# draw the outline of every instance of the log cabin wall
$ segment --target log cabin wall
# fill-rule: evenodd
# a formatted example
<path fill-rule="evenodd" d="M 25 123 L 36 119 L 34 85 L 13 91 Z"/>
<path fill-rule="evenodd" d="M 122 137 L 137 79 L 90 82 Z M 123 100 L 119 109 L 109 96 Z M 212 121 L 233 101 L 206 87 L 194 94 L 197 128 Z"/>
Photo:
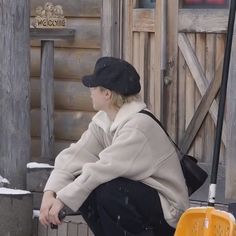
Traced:
<path fill-rule="evenodd" d="M 73 142 L 79 139 L 81 135 L 85 130 L 94 113 L 90 99 L 89 91 L 82 84 L 80 79 L 83 75 L 91 73 L 97 59 L 101 54 L 100 50 L 101 44 L 101 0 L 74 0 L 70 1 L 54 0 L 50 1 L 55 5 L 61 5 L 64 11 L 64 15 L 67 20 L 67 28 L 72 28 L 76 30 L 74 41 L 61 41 L 55 42 L 54 67 L 54 105 L 55 109 L 54 118 L 54 132 L 55 138 L 54 153 L 54 157 L 63 149 L 69 146 Z M 32 160 L 37 161 L 40 156 L 40 66 L 40 41 L 36 40 L 31 40 L 31 125 L 32 147 Z M 44 0 L 31 0 L 31 20 L 35 15 L 35 8 L 40 5 L 42 6 L 48 1 Z"/>

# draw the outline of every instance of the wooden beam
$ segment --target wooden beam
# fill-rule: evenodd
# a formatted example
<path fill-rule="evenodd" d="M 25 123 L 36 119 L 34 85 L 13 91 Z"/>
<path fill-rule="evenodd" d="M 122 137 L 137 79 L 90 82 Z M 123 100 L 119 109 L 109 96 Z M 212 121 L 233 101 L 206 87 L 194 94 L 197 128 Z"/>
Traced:
<path fill-rule="evenodd" d="M 55 5 L 59 5 L 63 6 L 64 15 L 67 17 L 83 18 L 84 17 L 91 18 L 100 17 L 101 13 L 101 0 L 72 0 L 68 1 L 62 0 L 55 0 L 57 1 L 52 1 Z M 32 0 L 30 1 L 31 5 L 31 11 L 30 11 L 32 15 L 35 15 L 35 11 L 36 7 L 40 5 L 43 6 L 48 1 L 42 0 Z"/>
<path fill-rule="evenodd" d="M 236 97 L 236 79 L 235 81 L 236 75 L 236 63 L 235 65 L 236 57 L 236 23 L 234 26 L 234 32 L 232 45 L 231 56 L 230 70 L 229 72 L 227 97 L 226 110 L 227 132 L 227 138 L 226 161 L 226 198 L 232 199 L 232 200 L 236 201 L 236 146 L 236 134 L 235 136 L 236 130 L 236 108 L 235 110 L 236 104 L 235 105 Z"/>
<path fill-rule="evenodd" d="M 103 0 L 102 3 L 102 55 L 105 56 L 110 56 L 121 57 L 121 27 L 120 20 L 122 9 L 122 1 L 120 0 L 112 1 L 114 0 Z"/>
<path fill-rule="evenodd" d="M 178 98 L 177 100 L 178 83 L 177 72 L 178 62 L 177 64 L 178 58 L 178 18 L 179 0 L 167 0 L 167 46 L 168 44 L 167 51 L 167 68 L 166 75 L 169 80 L 168 86 L 166 83 L 163 99 L 163 104 L 165 104 L 164 117 L 164 123 L 171 137 L 176 141 L 177 137 L 177 104 Z"/>
<path fill-rule="evenodd" d="M 124 59 L 133 64 L 133 23 L 133 15 L 132 13 L 135 2 L 134 0 L 128 0 L 130 1 L 124 0 L 123 1 L 124 9 L 123 22 L 124 26 L 123 33 L 122 55 Z"/>
<path fill-rule="evenodd" d="M 29 65 L 30 61 L 29 54 L 30 37 L 29 36 L 29 16 L 30 6 L 28 0 L 21 0 L 17 1 L 1 1 L 0 6 L 0 27 L 1 31 L 0 36 L 0 105 L 1 109 L 0 122 L 0 174 L 9 180 L 13 188 L 21 188 L 25 189 L 26 185 L 26 165 L 30 160 L 30 83 L 29 78 L 30 74 Z"/>
<path fill-rule="evenodd" d="M 180 9 L 179 12 L 179 21 L 178 28 L 180 32 L 200 32 L 215 33 L 219 33 L 226 32 L 228 19 L 228 10 L 226 9 Z"/>
<path fill-rule="evenodd" d="M 166 0 L 156 1 L 155 18 L 155 82 L 154 80 L 155 86 L 155 94 L 154 92 L 155 98 L 154 110 L 156 116 L 160 118 L 158 119 L 163 123 L 164 116 L 163 101 L 164 79 L 164 74 L 167 68 L 167 49 L 166 40 L 167 34 L 166 36 L 167 9 Z"/>
<path fill-rule="evenodd" d="M 206 116 L 209 111 L 211 105 L 219 90 L 221 83 L 222 78 L 221 74 L 222 70 L 222 62 L 219 67 L 217 69 L 215 75 L 215 79 L 212 79 L 206 91 L 206 92 L 201 100 L 200 104 L 199 104 L 197 109 L 186 130 L 180 143 L 180 149 L 181 149 L 183 153 L 187 153 L 199 130 Z"/>
<path fill-rule="evenodd" d="M 48 28 L 30 28 L 30 35 L 31 39 L 51 40 L 69 40 L 74 38 L 75 34 L 75 30 L 74 29 L 60 28 L 62 29 Z"/>
<path fill-rule="evenodd" d="M 200 92 L 202 96 L 205 94 L 209 85 L 209 81 L 207 80 L 200 64 L 194 52 L 186 35 L 182 33 L 179 34 L 178 43 L 179 47 L 191 72 L 193 77 Z M 217 123 L 217 120 L 218 106 L 216 101 L 213 101 L 212 105 L 210 109 L 210 113 L 215 124 Z M 225 124 L 223 127 L 222 136 L 222 140 L 225 145 L 226 143 L 226 137 Z"/>

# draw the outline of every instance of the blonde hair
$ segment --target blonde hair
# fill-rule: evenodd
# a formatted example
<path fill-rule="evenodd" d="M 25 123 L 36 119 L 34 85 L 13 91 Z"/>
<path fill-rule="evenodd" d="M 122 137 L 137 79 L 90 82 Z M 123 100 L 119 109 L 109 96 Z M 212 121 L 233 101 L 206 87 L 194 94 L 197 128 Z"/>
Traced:
<path fill-rule="evenodd" d="M 123 95 L 111 90 L 112 94 L 112 97 L 111 101 L 112 105 L 119 108 L 122 107 L 123 104 L 127 103 L 131 103 L 133 101 L 141 101 L 141 96 L 140 94 L 136 94 L 127 96 Z M 106 88 L 102 87 L 100 87 L 101 92 L 102 91 L 106 90 Z"/>

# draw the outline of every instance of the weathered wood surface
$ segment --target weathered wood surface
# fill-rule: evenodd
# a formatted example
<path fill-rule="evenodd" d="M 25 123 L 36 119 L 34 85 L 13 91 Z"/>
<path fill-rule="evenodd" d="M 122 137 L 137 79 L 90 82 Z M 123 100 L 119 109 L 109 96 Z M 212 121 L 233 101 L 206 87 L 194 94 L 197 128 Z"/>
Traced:
<path fill-rule="evenodd" d="M 183 53 L 185 59 L 188 66 L 189 67 L 195 81 L 202 96 L 205 94 L 206 90 L 209 85 L 209 81 L 206 79 L 205 74 L 200 64 L 198 59 L 195 54 L 187 38 L 184 34 L 179 34 L 178 40 L 178 44 L 182 53 Z M 218 106 L 216 102 L 216 101 L 213 101 L 210 111 L 211 114 L 214 121 L 216 125 L 217 119 Z M 226 141 L 226 135 L 225 130 L 223 127 L 222 135 L 222 139 L 225 145 Z"/>
<path fill-rule="evenodd" d="M 30 28 L 30 37 L 31 39 L 48 40 L 72 40 L 74 37 L 75 31 L 74 29 L 60 28 L 61 29 L 55 28 Z"/>
<path fill-rule="evenodd" d="M 67 17 L 99 17 L 100 15 L 102 0 L 79 0 L 81 1 L 75 0 L 71 0 L 67 2 L 63 0 L 53 0 L 49 2 L 51 2 L 55 5 L 60 5 L 62 6 L 64 11 L 64 15 Z M 36 7 L 40 5 L 43 6 L 49 0 L 31 0 L 31 15 L 34 16 Z"/>
<path fill-rule="evenodd" d="M 41 146 L 41 157 L 44 158 L 51 159 L 53 158 L 54 128 L 54 122 L 53 118 L 54 108 L 54 89 L 53 91 L 54 86 L 53 82 L 54 78 L 54 41 L 44 41 L 43 39 L 41 50 L 41 70 L 40 68 L 41 73 L 40 77 L 41 85 Z"/>
<path fill-rule="evenodd" d="M 101 46 L 101 20 L 98 18 L 71 18 L 67 19 L 67 30 L 71 29 L 75 29 L 75 34 L 73 40 L 65 41 L 55 41 L 55 47 L 72 48 L 95 48 L 99 49 Z M 31 31 L 31 46 L 40 46 L 40 41 L 32 38 L 33 34 Z M 33 31 L 33 29 L 30 30 Z"/>
<path fill-rule="evenodd" d="M 222 64 L 221 67 L 217 70 L 216 74 L 216 78 L 212 80 L 201 101 L 197 108 L 191 121 L 185 132 L 181 141 L 180 146 L 181 150 L 185 153 L 187 153 L 192 143 L 204 120 L 217 93 L 218 93 L 221 81 L 221 76 Z"/>
<path fill-rule="evenodd" d="M 201 188 L 196 191 L 193 195 L 191 195 L 190 199 L 196 201 L 207 201 L 208 199 L 209 188 L 210 180 L 211 169 L 212 165 L 207 163 L 199 163 L 200 166 L 208 173 L 208 177 L 205 182 L 201 187 Z M 219 165 L 218 177 L 217 182 L 216 201 L 216 203 L 226 204 L 230 202 L 230 201 L 225 198 L 224 189 L 225 191 L 225 166 L 223 165 Z"/>
<path fill-rule="evenodd" d="M 65 221 L 61 226 L 60 224 L 57 230 L 52 230 L 49 228 L 45 228 L 39 223 L 38 218 L 35 218 L 34 221 L 35 221 L 34 236 L 94 236 L 94 235 L 88 227 L 81 215 L 75 215 L 71 216 L 66 216 Z"/>
<path fill-rule="evenodd" d="M 41 154 L 41 141 L 39 137 L 32 137 L 31 146 L 31 160 L 34 161 L 39 161 L 38 157 L 39 158 Z M 55 139 L 54 144 L 54 159 L 61 151 L 70 146 L 70 144 L 74 141 L 63 140 L 59 140 Z"/>
<path fill-rule="evenodd" d="M 89 89 L 84 86 L 80 81 L 58 80 L 54 80 L 54 108 L 57 110 L 72 110 L 89 111 L 93 111 L 92 101 L 91 100 L 90 96 Z M 31 78 L 31 108 L 39 108 L 40 106 L 40 82 L 39 78 Z"/>
<path fill-rule="evenodd" d="M 112 56 L 120 58 L 121 56 L 121 51 L 120 39 L 122 36 L 122 24 L 121 20 L 122 12 L 122 1 L 118 1 L 104 0 L 102 2 L 102 14 L 101 18 L 102 34 L 102 40 L 101 38 L 102 46 L 102 55 L 105 56 Z"/>
<path fill-rule="evenodd" d="M 22 194 L 24 193 L 20 194 L 10 194 L 12 195 L 4 194 L 0 194 L 0 207 L 1 211 L 0 218 L 0 235 L 3 236 L 31 236 L 32 234 L 32 214 L 33 210 L 32 205 L 32 195 L 33 194 L 29 193 Z"/>
<path fill-rule="evenodd" d="M 133 24 L 133 28 L 132 26 L 133 31 L 134 31 L 143 32 L 141 31 L 148 32 L 155 32 L 154 26 L 155 18 L 154 19 L 155 14 L 154 9 L 134 9 L 133 12 L 133 20 L 132 18 Z"/>
<path fill-rule="evenodd" d="M 236 150 L 236 137 L 235 132 L 236 134 L 236 118 L 235 120 L 236 114 L 235 104 L 236 98 L 236 82 L 235 77 L 236 79 L 236 67 L 235 63 L 236 59 L 236 23 L 234 26 L 234 32 L 232 45 L 231 58 L 230 68 L 229 73 L 228 83 L 227 90 L 228 88 L 227 95 L 226 111 L 227 129 L 227 138 L 226 161 L 226 197 L 230 198 L 234 200 L 234 203 L 236 200 L 236 160 L 235 156 Z"/>
<path fill-rule="evenodd" d="M 180 9 L 179 12 L 179 17 L 178 30 L 181 32 L 200 32 L 215 33 L 219 33 L 226 32 L 228 19 L 228 10 L 226 9 Z"/>
<path fill-rule="evenodd" d="M 33 192 L 43 192 L 44 188 L 48 178 L 49 177 L 52 170 L 52 168 L 27 168 L 27 190 Z"/>
<path fill-rule="evenodd" d="M 91 119 L 94 114 L 94 112 L 82 112 L 60 111 L 55 111 L 54 114 L 54 132 L 55 138 L 59 139 L 68 140 L 75 141 L 73 140 L 78 140 L 84 131 L 86 130 Z M 34 137 L 39 137 L 40 135 L 40 110 L 38 109 L 35 109 L 31 110 L 31 135 Z"/>
<path fill-rule="evenodd" d="M 97 49 L 80 49 L 66 48 L 68 49 L 62 48 L 55 48 L 54 53 L 54 78 L 62 78 L 79 79 L 84 75 L 92 73 L 96 61 L 100 55 L 100 51 Z M 32 47 L 31 50 L 31 76 L 38 77 L 40 76 L 40 47 Z"/>
<path fill-rule="evenodd" d="M 30 117 L 29 113 L 30 105 L 29 62 L 29 0 L 20 0 L 16 2 L 12 1 L 1 1 L 0 14 L 0 28 L 1 30 L 0 37 L 0 101 L 1 112 L 0 119 L 0 173 L 11 182 L 11 186 L 24 189 L 26 185 L 26 164 L 30 159 Z"/>
<path fill-rule="evenodd" d="M 168 48 L 167 46 L 167 51 L 168 65 L 166 74 L 170 80 L 170 83 L 165 88 L 165 93 L 164 95 L 166 99 L 165 101 L 165 111 L 164 109 L 166 120 L 166 126 L 169 133 L 173 140 L 176 140 L 177 136 L 177 83 L 178 85 L 177 76 L 177 70 L 178 48 L 177 41 L 178 31 L 177 33 L 178 25 L 178 15 L 179 1 L 175 0 L 168 0 L 167 5 L 167 13 L 168 11 L 167 18 L 168 18 L 167 23 L 167 36 L 168 34 L 167 42 Z"/>

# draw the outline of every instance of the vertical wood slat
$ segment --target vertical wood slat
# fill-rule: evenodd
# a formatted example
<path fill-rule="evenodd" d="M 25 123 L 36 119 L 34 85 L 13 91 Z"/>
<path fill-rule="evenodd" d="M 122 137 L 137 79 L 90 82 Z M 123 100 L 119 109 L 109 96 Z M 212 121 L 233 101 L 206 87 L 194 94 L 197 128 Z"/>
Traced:
<path fill-rule="evenodd" d="M 186 65 L 185 61 L 181 52 L 179 52 L 178 59 L 178 101 L 178 144 L 181 139 L 182 139 L 185 129 L 185 125 L 186 121 L 185 122 L 186 116 L 185 117 L 186 112 L 186 103 L 185 99 L 186 95 Z"/>
<path fill-rule="evenodd" d="M 197 33 L 196 36 L 196 55 L 203 70 L 205 73 L 205 42 L 206 34 L 204 33 L 200 33 L 202 34 Z M 195 156 L 199 158 L 203 156 L 203 137 L 204 127 L 205 126 L 201 127 L 196 138 L 195 139 Z M 201 95 L 197 88 L 196 90 L 195 88 L 195 111 L 201 100 Z"/>
<path fill-rule="evenodd" d="M 234 32 L 232 45 L 231 56 L 231 60 L 229 72 L 228 84 L 227 89 L 228 89 L 227 94 L 226 106 L 227 114 L 226 112 L 227 128 L 227 141 L 226 164 L 226 197 L 230 199 L 236 199 L 236 164 L 236 160 L 235 156 L 236 150 L 236 134 L 235 136 L 236 130 L 236 118 L 235 120 L 236 114 L 236 107 L 235 103 L 236 99 L 236 89 L 235 91 L 236 85 L 236 63 L 235 65 L 236 57 L 236 24 L 234 24 Z"/>
<path fill-rule="evenodd" d="M 156 75 L 156 62 L 155 58 L 156 54 L 155 47 L 155 36 L 152 32 L 150 35 L 150 46 L 149 50 L 150 54 L 150 66 L 149 79 L 149 83 L 148 90 L 149 96 L 148 100 L 147 105 L 152 112 L 153 112 L 158 118 L 159 114 L 155 107 L 156 107 L 156 104 L 159 104 L 159 96 L 155 96 L 156 90 L 158 90 L 158 89 L 155 85 L 155 80 L 157 79 L 155 75 Z"/>
<path fill-rule="evenodd" d="M 146 32 L 140 32 L 140 40 L 139 47 L 140 45 L 139 54 L 139 58 L 140 56 L 139 63 L 139 73 L 141 78 L 142 84 L 142 95 L 146 104 L 147 100 L 148 94 L 148 66 L 149 62 L 148 47 L 148 33 Z"/>
<path fill-rule="evenodd" d="M 121 29 L 120 18 L 122 14 L 122 0 L 115 0 L 117 1 L 109 0 L 103 0 L 102 3 L 102 41 L 101 39 L 102 45 L 102 55 L 104 56 L 108 56 L 121 57 L 120 46 L 120 42 L 121 42 L 120 38 L 122 34 Z"/>
<path fill-rule="evenodd" d="M 223 34 L 217 34 L 216 37 L 216 54 L 215 61 L 216 67 L 221 63 L 222 63 L 224 55 L 225 48 L 225 44 L 226 36 Z M 221 142 L 220 154 L 220 158 L 219 163 L 224 165 L 225 164 L 226 156 L 225 152 L 226 150 L 224 143 L 225 142 Z M 223 130 L 226 130 L 225 121 L 223 125 Z M 219 72 L 221 76 L 222 78 L 222 70 Z M 218 97 L 217 96 L 216 101 L 218 101 Z"/>
<path fill-rule="evenodd" d="M 73 223 L 69 223 L 68 226 L 68 236 L 77 236 L 78 234 L 78 224 L 76 224 L 72 222 Z"/>
<path fill-rule="evenodd" d="M 215 130 L 214 123 L 211 118 L 209 114 L 208 114 L 205 120 L 204 137 L 204 145 L 203 150 L 204 148 L 204 154 L 201 160 L 202 161 L 206 162 L 210 162 L 213 156 L 214 139 L 215 135 Z M 209 82 L 214 78 L 215 71 L 217 67 L 215 63 L 215 59 L 216 55 L 215 51 L 216 43 L 216 38 L 215 34 L 207 34 L 206 37 L 206 78 L 207 78 Z"/>
<path fill-rule="evenodd" d="M 124 9 L 123 24 L 124 22 L 123 39 L 123 55 L 124 59 L 131 63 L 132 63 L 133 59 L 133 33 L 132 29 L 133 23 L 132 18 L 133 20 L 132 12 L 134 1 L 132 0 L 126 1 L 128 0 L 123 0 Z"/>
<path fill-rule="evenodd" d="M 186 122 L 185 127 L 187 128 L 190 122 L 195 110 L 194 108 L 195 100 L 193 95 L 195 90 L 194 80 L 189 68 L 187 66 L 186 68 L 186 111 L 185 109 L 186 115 Z M 195 48 L 195 34 L 188 34 L 188 38 L 192 48 Z M 194 155 L 194 145 L 193 145 L 190 150 L 189 153 L 192 155 Z"/>
<path fill-rule="evenodd" d="M 54 86 L 53 82 L 54 76 L 54 41 L 47 41 L 42 40 L 41 44 L 41 77 L 40 75 L 41 83 L 41 146 L 41 157 L 48 159 L 53 159 L 53 154 L 54 138 L 53 129 L 54 125 L 53 121 L 54 101 L 53 86 Z"/>
<path fill-rule="evenodd" d="M 155 17 L 155 57 L 154 55 L 155 61 L 155 98 L 156 102 L 154 107 L 155 113 L 159 118 L 161 122 L 163 122 L 164 116 L 163 99 L 164 79 L 166 67 L 166 49 L 167 51 L 166 42 L 166 0 L 161 0 L 156 2 Z"/>
<path fill-rule="evenodd" d="M 177 134 L 177 66 L 178 44 L 178 20 L 179 0 L 167 0 L 167 20 L 168 18 L 167 25 L 167 36 L 168 34 L 167 42 L 168 48 L 167 53 L 168 63 L 167 74 L 171 80 L 171 83 L 167 86 L 166 86 L 164 98 L 168 97 L 168 101 L 163 101 L 166 105 L 165 116 L 166 116 L 164 120 L 167 120 L 167 129 L 169 133 L 173 140 L 176 140 Z"/>
<path fill-rule="evenodd" d="M 66 236 L 68 232 L 68 224 L 66 223 L 64 223 L 60 225 L 59 224 L 58 229 L 57 236 Z M 48 236 L 50 236 L 49 234 Z"/>
<path fill-rule="evenodd" d="M 9 180 L 12 188 L 16 188 L 25 189 L 26 185 L 26 165 L 30 160 L 30 86 L 29 79 L 30 73 L 29 66 L 30 62 L 29 55 L 29 47 L 30 43 L 29 30 L 29 10 L 30 8 L 28 0 L 20 0 L 16 1 L 1 1 L 0 8 L 0 82 L 0 109 L 0 174 Z"/>

